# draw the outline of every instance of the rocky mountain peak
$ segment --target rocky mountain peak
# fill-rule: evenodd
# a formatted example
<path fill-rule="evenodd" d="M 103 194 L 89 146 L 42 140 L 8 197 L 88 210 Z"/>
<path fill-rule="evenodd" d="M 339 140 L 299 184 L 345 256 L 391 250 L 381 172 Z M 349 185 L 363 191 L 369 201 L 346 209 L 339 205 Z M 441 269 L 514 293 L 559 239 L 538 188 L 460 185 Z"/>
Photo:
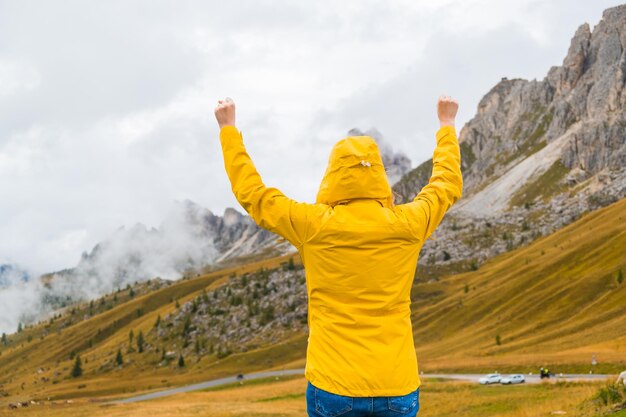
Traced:
<path fill-rule="evenodd" d="M 454 206 L 437 233 L 437 243 L 427 242 L 424 247 L 426 257 L 432 259 L 485 259 L 542 235 L 547 234 L 578 218 L 582 213 L 601 207 L 626 196 L 626 79 L 626 4 L 605 11 L 602 19 L 592 30 L 589 24 L 582 24 L 574 35 L 562 65 L 551 68 L 544 80 L 502 79 L 479 102 L 476 115 L 460 131 L 464 191 L 462 200 Z M 427 161 L 403 177 L 393 188 L 397 195 L 396 204 L 410 201 L 429 180 L 433 161 Z M 477 236 L 486 237 L 483 246 Z M 493 236 L 502 235 L 501 242 Z"/>
<path fill-rule="evenodd" d="M 224 212 L 223 219 L 224 225 L 227 227 L 231 227 L 235 225 L 239 224 L 243 222 L 245 217 L 244 215 L 233 208 L 227 207 Z"/>
<path fill-rule="evenodd" d="M 591 30 L 589 24 L 585 23 L 579 27 L 571 41 L 569 49 L 561 67 L 553 67 L 549 73 L 548 78 L 551 84 L 555 86 L 557 95 L 563 95 L 570 91 L 581 77 L 587 68 L 589 51 L 591 36 Z"/>
<path fill-rule="evenodd" d="M 623 23 L 626 18 L 626 5 L 621 5 L 606 9 L 603 13 L 603 21 L 609 22 L 613 22 L 618 24 Z"/>

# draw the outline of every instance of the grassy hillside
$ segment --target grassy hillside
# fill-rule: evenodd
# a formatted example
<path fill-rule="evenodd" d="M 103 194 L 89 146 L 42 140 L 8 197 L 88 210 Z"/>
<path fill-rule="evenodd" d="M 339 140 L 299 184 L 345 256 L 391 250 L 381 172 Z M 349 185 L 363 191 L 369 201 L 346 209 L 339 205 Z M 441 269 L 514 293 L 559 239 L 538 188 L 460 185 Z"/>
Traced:
<path fill-rule="evenodd" d="M 179 368 L 177 360 L 163 364 L 162 349 L 158 351 L 150 334 L 158 317 L 164 317 L 177 311 L 189 301 L 228 285 L 229 281 L 240 275 L 260 270 L 277 268 L 288 263 L 288 255 L 209 273 L 198 277 L 182 280 L 153 291 L 148 291 L 141 285 L 102 298 L 94 302 L 68 309 L 64 314 L 39 325 L 27 327 L 19 333 L 9 335 L 7 345 L 0 344 L 0 403 L 15 398 L 61 398 L 129 393 L 189 383 L 240 372 L 270 368 L 282 362 L 295 360 L 304 357 L 306 346 L 306 335 L 301 332 L 297 334 L 283 334 L 283 341 L 245 353 L 218 357 L 217 353 L 197 356 L 192 360 L 188 357 L 184 368 Z M 79 379 L 69 377 L 77 354 L 81 357 L 83 374 Z M 136 342 L 139 331 L 146 335 L 146 344 L 144 353 L 137 352 Z M 115 361 L 118 350 L 123 352 L 124 366 L 117 366 Z M 181 345 L 174 341 L 167 348 L 181 350 Z M 135 337 L 133 343 L 128 343 L 131 329 Z"/>
<path fill-rule="evenodd" d="M 596 370 L 617 370 L 620 366 L 626 368 L 626 284 L 621 277 L 626 273 L 626 199 L 604 209 L 591 213 L 554 234 L 536 241 L 528 246 L 500 256 L 484 264 L 479 270 L 451 276 L 436 283 L 415 285 L 414 293 L 431 292 L 435 297 L 423 297 L 414 304 L 413 320 L 415 340 L 423 371 L 483 368 L 487 367 L 517 365 L 534 372 L 541 365 L 558 365 L 564 370 L 589 372 L 593 353 L 599 362 Z"/>
<path fill-rule="evenodd" d="M 461 370 L 487 371 L 492 369 L 533 371 L 546 364 L 556 371 L 589 372 L 592 353 L 597 357 L 596 371 L 615 371 L 626 364 L 626 283 L 620 282 L 626 270 L 626 199 L 606 208 L 587 215 L 559 232 L 489 261 L 476 271 L 444 276 L 450 270 L 417 270 L 430 278 L 416 280 L 412 293 L 414 334 L 421 370 L 427 372 Z M 260 346 L 226 353 L 209 348 L 198 335 L 181 336 L 182 320 L 196 300 L 213 300 L 214 293 L 228 293 L 232 301 L 258 287 L 262 298 L 264 286 L 254 281 L 259 271 L 286 268 L 290 257 L 284 256 L 221 270 L 171 283 L 142 284 L 82 305 L 68 308 L 62 315 L 9 336 L 6 345 L 0 344 L 0 408 L 10 401 L 32 399 L 125 396 L 135 392 L 155 390 L 243 372 L 282 367 L 303 367 L 308 335 L 301 329 L 281 328 L 279 340 Z M 70 375 L 77 353 L 82 361 L 83 376 L 73 379 Z M 160 319 L 172 327 L 164 327 L 165 337 L 155 330 Z M 137 338 L 140 331 L 145 338 L 143 352 L 138 352 Z M 234 309 L 210 313 L 228 318 L 235 314 Z M 238 309 L 252 305 L 246 298 L 236 303 Z M 178 356 L 184 352 L 185 367 L 178 367 Z M 252 276 L 247 286 L 242 288 L 241 277 Z M 120 367 L 115 361 L 119 350 L 124 357 Z M 132 330 L 134 338 L 131 343 L 129 335 Z"/>

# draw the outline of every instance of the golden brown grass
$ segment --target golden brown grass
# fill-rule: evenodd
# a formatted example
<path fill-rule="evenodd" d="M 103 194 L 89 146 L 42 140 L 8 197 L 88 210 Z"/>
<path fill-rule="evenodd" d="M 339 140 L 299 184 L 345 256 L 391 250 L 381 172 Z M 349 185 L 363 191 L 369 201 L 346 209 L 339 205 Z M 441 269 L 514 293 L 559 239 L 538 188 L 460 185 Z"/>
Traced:
<path fill-rule="evenodd" d="M 15 415 L 25 416 L 70 417 L 92 416 L 97 417 L 167 417 L 171 416 L 182 417 L 210 416 L 217 417 L 270 416 L 306 416 L 306 402 L 305 398 L 306 380 L 302 377 L 259 384 L 247 384 L 222 390 L 188 393 L 146 402 L 124 405 L 105 405 L 82 400 L 71 403 L 43 404 L 20 410 Z M 594 395 L 603 383 L 549 383 L 533 385 L 505 386 L 480 386 L 476 384 L 449 381 L 425 380 L 421 389 L 419 417 L 439 416 L 474 417 L 505 416 L 516 417 L 546 416 L 555 411 L 564 411 L 569 415 L 582 415 L 580 405 Z"/>
<path fill-rule="evenodd" d="M 556 364 L 565 372 L 589 372 L 592 357 L 595 353 L 600 363 L 596 371 L 614 372 L 626 365 L 626 283 L 618 284 L 616 277 L 620 269 L 626 274 L 626 199 L 590 214 L 561 230 L 530 245 L 492 259 L 476 271 L 446 277 L 436 284 L 441 295 L 416 302 L 413 311 L 414 340 L 423 371 L 430 372 L 448 370 L 476 370 L 511 365 L 534 371 L 540 366 Z M 427 284 L 417 284 L 414 292 L 433 291 Z M 495 342 L 498 335 L 501 343 Z"/>
<path fill-rule="evenodd" d="M 477 271 L 445 277 L 438 282 L 424 283 L 420 281 L 414 286 L 413 321 L 415 343 L 421 370 L 428 373 L 451 371 L 535 371 L 544 364 L 557 372 L 589 372 L 592 353 L 600 360 L 595 372 L 614 372 L 626 367 L 626 284 L 618 285 L 615 276 L 620 267 L 626 274 L 626 199 L 591 214 L 560 231 L 517 250 L 489 261 Z M 224 376 L 266 369 L 304 368 L 307 334 L 297 333 L 280 343 L 219 359 L 214 356 L 203 357 L 199 362 L 189 361 L 183 371 L 174 365 L 159 367 L 156 353 L 126 355 L 133 362 L 122 369 L 100 370 L 103 363 L 114 359 L 117 349 L 126 342 L 130 330 L 147 332 L 154 324 L 157 315 L 164 316 L 176 309 L 173 300 L 178 299 L 181 304 L 201 294 L 203 290 L 226 284 L 231 275 L 278 266 L 289 257 L 280 257 L 204 274 L 138 297 L 40 340 L 41 327 L 28 328 L 18 336 L 13 335 L 14 343 L 0 352 L 0 389 L 9 392 L 9 397 L 0 399 L 0 411 L 8 402 L 27 399 L 116 397 L 193 383 Z M 72 365 L 68 355 L 116 321 L 124 323 L 110 335 L 79 351 L 85 363 L 83 377 L 75 380 L 67 377 Z M 135 314 L 138 308 L 145 310 L 140 318 Z M 44 375 L 52 380 L 44 383 L 40 380 Z M 494 340 L 500 335 L 501 345 Z"/>

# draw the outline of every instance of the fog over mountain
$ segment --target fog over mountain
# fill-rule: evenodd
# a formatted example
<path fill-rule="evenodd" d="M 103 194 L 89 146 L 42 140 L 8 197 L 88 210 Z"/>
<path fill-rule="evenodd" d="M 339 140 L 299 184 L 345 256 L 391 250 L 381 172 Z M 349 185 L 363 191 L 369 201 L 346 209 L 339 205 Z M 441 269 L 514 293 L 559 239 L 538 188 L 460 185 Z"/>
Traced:
<path fill-rule="evenodd" d="M 14 285 L 19 283 L 28 281 L 30 277 L 28 273 L 20 268 L 19 266 L 11 264 L 4 264 L 0 263 L 0 289 Z"/>
<path fill-rule="evenodd" d="M 229 207 L 222 217 L 190 201 L 173 203 L 171 210 L 158 228 L 149 228 L 139 223 L 129 228 L 121 227 L 90 251 L 83 253 L 76 266 L 29 280 L 24 272 L 12 266 L 2 266 L 0 278 L 0 331 L 13 331 L 20 322 L 29 322 L 44 317 L 54 309 L 72 302 L 92 299 L 134 283 L 156 278 L 171 280 L 179 279 L 184 275 L 232 258 L 260 253 L 277 255 L 293 249 L 287 242 L 277 243 L 275 235 L 259 228 L 250 218 Z"/>
<path fill-rule="evenodd" d="M 598 26 L 581 26 L 563 63 L 549 72 L 549 66 L 560 61 L 576 25 L 600 15 L 602 9 L 618 2 L 528 2 L 453 2 L 444 6 L 419 1 L 403 10 L 380 5 L 344 20 L 340 5 L 285 6 L 284 13 L 303 18 L 300 26 L 281 19 L 265 23 L 228 5 L 218 14 L 199 3 L 175 15 L 162 8 L 139 22 L 124 15 L 115 31 L 107 24 L 118 12 L 101 4 L 95 21 L 90 10 L 41 5 L 43 11 L 37 17 L 16 3 L 0 15 L 0 117 L 0 165 L 1 183 L 0 264 L 12 265 L 0 274 L 0 331 L 14 331 L 19 321 L 32 321 L 69 301 L 90 298 L 136 281 L 157 277 L 174 280 L 190 270 L 247 256 L 268 256 L 294 250 L 290 245 L 258 227 L 236 205 L 223 169 L 210 98 L 228 94 L 237 99 L 244 139 L 265 182 L 298 200 L 311 202 L 324 170 L 330 147 L 350 129 L 377 138 L 395 193 L 408 200 L 426 183 L 429 163 L 411 167 L 431 154 L 436 129 L 435 100 L 440 93 L 456 95 L 462 102 L 460 120 L 470 120 L 460 132 L 467 189 L 457 211 L 459 222 L 444 222 L 437 241 L 426 244 L 424 261 L 443 262 L 475 258 L 481 260 L 566 224 L 584 212 L 607 204 L 622 195 L 623 137 L 623 9 L 614 7 Z M 496 224 L 491 233 L 508 238 L 475 244 L 486 225 Z M 59 26 L 54 18 L 68 15 L 84 17 L 73 24 Z M 305 58 L 299 51 L 327 51 L 317 59 Z M 449 26 L 435 24 L 445 8 Z M 325 21 L 326 31 L 319 31 L 318 22 Z"/>
<path fill-rule="evenodd" d="M 92 299 L 134 283 L 156 278 L 171 280 L 179 279 L 186 273 L 190 273 L 241 257 L 278 255 L 296 250 L 290 244 L 256 225 L 250 217 L 233 208 L 227 208 L 221 217 L 189 200 L 173 203 L 169 212 L 158 228 L 149 228 L 140 223 L 128 228 L 122 226 L 88 252 L 83 253 L 76 265 L 64 270 L 48 274 L 42 279 L 24 282 L 18 279 L 20 270 L 6 266 L 6 279 L 0 273 L 0 313 L 0 331 L 10 331 L 16 328 L 19 322 L 30 322 L 45 316 L 56 308 L 72 302 Z M 378 143 L 391 183 L 395 182 L 411 168 L 409 157 L 395 150 L 374 127 L 364 132 L 353 128 L 348 134 L 354 135 L 361 134 L 371 135 Z"/>

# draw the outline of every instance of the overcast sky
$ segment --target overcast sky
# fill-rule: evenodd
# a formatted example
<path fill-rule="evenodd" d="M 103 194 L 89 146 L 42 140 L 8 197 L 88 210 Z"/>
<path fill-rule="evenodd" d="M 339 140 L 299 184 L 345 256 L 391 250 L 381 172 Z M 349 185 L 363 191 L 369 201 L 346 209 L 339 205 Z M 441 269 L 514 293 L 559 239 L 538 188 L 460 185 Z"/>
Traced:
<path fill-rule="evenodd" d="M 394 149 L 405 152 L 416 166 L 431 155 L 437 123 L 434 104 L 441 93 L 457 97 L 460 102 L 459 126 L 473 116 L 479 99 L 502 77 L 543 78 L 551 66 L 561 64 L 576 28 L 585 21 L 595 26 L 604 10 L 621 2 L 597 0 L 517 1 L 480 0 L 436 1 L 232 1 L 228 2 L 156 1 L 0 1 L 0 262 L 14 262 L 38 274 L 75 265 L 82 253 L 123 225 L 128 227 L 138 222 L 157 227 L 175 200 L 190 199 L 221 215 L 227 206 L 244 212 L 232 195 L 224 169 L 213 110 L 218 99 L 230 95 L 238 105 L 237 124 L 264 182 L 301 201 L 313 202 L 332 144 L 353 127 L 379 129 Z"/>

